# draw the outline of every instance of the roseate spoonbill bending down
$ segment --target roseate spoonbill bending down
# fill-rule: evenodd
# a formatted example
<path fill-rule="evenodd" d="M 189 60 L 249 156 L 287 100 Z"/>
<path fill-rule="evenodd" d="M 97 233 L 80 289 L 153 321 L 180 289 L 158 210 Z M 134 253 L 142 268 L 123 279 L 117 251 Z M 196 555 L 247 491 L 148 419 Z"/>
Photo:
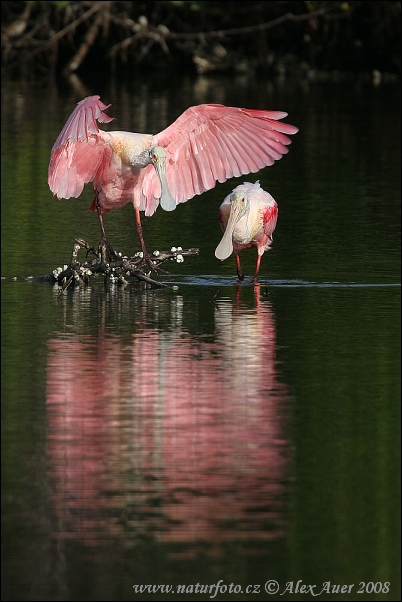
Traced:
<path fill-rule="evenodd" d="M 253 280 L 256 281 L 259 273 L 261 258 L 264 252 L 269 250 L 273 240 L 272 235 L 276 226 L 278 211 L 277 203 L 270 194 L 262 189 L 258 180 L 254 184 L 246 182 L 236 187 L 224 200 L 220 207 L 219 216 L 220 224 L 224 234 L 215 252 L 216 257 L 222 261 L 230 256 L 234 251 L 236 259 L 237 271 L 239 280 L 244 280 L 244 275 L 240 265 L 239 251 L 252 247 L 257 247 L 257 258 L 255 274 Z"/>
<path fill-rule="evenodd" d="M 103 225 L 102 214 L 131 202 L 134 206 L 137 230 L 145 260 L 153 267 L 146 250 L 141 227 L 140 210 L 149 216 L 154 213 L 159 203 L 164 210 L 173 211 L 176 206 L 214 187 L 217 181 L 224 182 L 229 178 L 255 172 L 279 159 L 288 152 L 287 146 L 291 141 L 286 135 L 297 133 L 298 127 L 277 121 L 288 115 L 283 112 L 238 108 L 215 104 L 206 104 L 190 107 L 169 126 L 156 135 L 116 131 L 106 132 L 98 128 L 97 121 L 107 123 L 114 119 L 103 113 L 112 105 L 105 105 L 98 96 L 90 96 L 79 102 L 63 128 L 52 149 L 48 174 L 48 183 L 52 192 L 59 198 L 79 197 L 86 183 L 93 182 L 95 197 L 90 210 L 97 210 L 102 234 L 102 240 L 107 241 Z"/>

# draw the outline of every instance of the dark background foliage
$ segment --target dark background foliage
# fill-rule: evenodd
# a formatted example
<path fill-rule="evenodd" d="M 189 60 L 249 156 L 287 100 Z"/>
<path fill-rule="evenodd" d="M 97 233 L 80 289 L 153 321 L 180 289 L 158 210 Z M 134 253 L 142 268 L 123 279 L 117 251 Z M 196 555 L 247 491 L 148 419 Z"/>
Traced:
<path fill-rule="evenodd" d="M 2 19 L 2 65 L 3 75 L 31 78 L 47 77 L 63 71 L 83 73 L 88 70 L 157 69 L 165 71 L 182 69 L 191 73 L 234 72 L 269 72 L 280 75 L 304 75 L 309 73 L 352 72 L 380 73 L 398 77 L 400 70 L 400 2 L 392 1 L 309 2 L 303 1 L 249 1 L 139 1 L 127 2 L 67 1 L 35 2 L 7 1 L 1 3 Z"/>

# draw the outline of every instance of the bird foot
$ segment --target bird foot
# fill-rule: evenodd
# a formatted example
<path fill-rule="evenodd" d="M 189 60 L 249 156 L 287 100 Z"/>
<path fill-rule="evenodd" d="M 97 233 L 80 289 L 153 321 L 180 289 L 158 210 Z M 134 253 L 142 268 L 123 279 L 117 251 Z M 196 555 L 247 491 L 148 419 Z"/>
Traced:
<path fill-rule="evenodd" d="M 106 236 L 102 236 L 98 246 L 98 252 L 103 264 L 109 263 L 119 257 L 110 244 Z"/>
<path fill-rule="evenodd" d="M 157 274 L 158 273 L 169 274 L 169 272 L 157 266 L 148 253 L 143 251 L 143 255 L 142 260 L 140 264 L 140 266 L 145 265 L 149 267 L 151 271 Z"/>

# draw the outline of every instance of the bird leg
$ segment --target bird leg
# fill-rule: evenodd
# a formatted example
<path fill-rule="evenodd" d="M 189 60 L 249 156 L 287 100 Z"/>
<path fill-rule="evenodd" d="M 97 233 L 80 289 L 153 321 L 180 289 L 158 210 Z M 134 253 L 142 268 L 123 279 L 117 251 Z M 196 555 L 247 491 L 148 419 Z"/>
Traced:
<path fill-rule="evenodd" d="M 253 282 L 256 283 L 257 281 L 259 271 L 260 267 L 261 259 L 262 255 L 258 254 L 256 264 L 256 269 L 255 274 L 253 278 Z"/>
<path fill-rule="evenodd" d="M 240 255 L 236 254 L 236 260 L 237 272 L 239 280 L 241 281 L 243 280 L 245 276 L 242 270 L 239 256 Z"/>
<path fill-rule="evenodd" d="M 146 249 L 144 240 L 142 232 L 142 228 L 140 216 L 140 212 L 139 207 L 134 207 L 136 224 L 137 231 L 140 242 L 143 255 L 143 261 L 153 272 L 158 273 L 159 271 L 164 273 L 168 273 L 155 265 L 151 258 Z"/>
<path fill-rule="evenodd" d="M 103 263 L 109 263 L 111 259 L 117 256 L 116 252 L 114 250 L 111 246 L 106 235 L 103 223 L 103 218 L 97 192 L 95 196 L 94 203 L 97 211 L 101 232 L 101 239 L 98 246 L 98 250 L 100 254 Z"/>

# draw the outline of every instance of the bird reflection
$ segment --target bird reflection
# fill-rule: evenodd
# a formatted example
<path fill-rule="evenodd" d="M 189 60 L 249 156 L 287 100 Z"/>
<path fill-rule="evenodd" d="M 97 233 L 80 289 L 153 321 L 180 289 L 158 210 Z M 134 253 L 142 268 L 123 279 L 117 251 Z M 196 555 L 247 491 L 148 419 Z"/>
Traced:
<path fill-rule="evenodd" d="M 102 329 L 97 336 L 63 333 L 49 341 L 47 373 L 48 455 L 51 504 L 55 515 L 54 536 L 58 538 L 76 538 L 95 546 L 112 539 L 134 541 L 143 535 L 162 542 L 195 545 L 200 542 L 215 544 L 230 540 L 254 541 L 282 537 L 285 531 L 284 500 L 288 472 L 289 444 L 285 433 L 288 395 L 285 387 L 278 379 L 274 317 L 269 301 L 263 300 L 257 283 L 252 305 L 242 302 L 239 293 L 235 300 L 219 299 L 210 307 L 214 313 L 215 331 L 208 337 L 193 336 L 177 319 L 183 300 L 178 296 L 165 304 L 165 328 L 138 327 L 129 335 Z"/>

